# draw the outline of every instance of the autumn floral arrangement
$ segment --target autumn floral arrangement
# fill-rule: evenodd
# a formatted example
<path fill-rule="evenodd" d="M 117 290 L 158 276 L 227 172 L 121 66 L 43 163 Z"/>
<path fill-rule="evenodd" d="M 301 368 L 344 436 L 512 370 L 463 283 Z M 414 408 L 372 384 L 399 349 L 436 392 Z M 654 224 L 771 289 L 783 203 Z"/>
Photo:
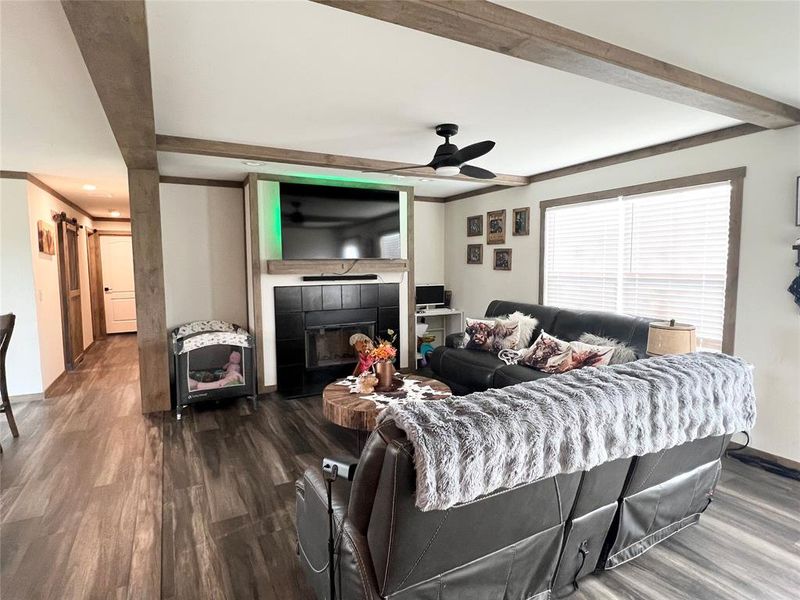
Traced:
<path fill-rule="evenodd" d="M 394 345 L 397 336 L 393 330 L 390 329 L 386 331 L 391 337 L 387 340 L 380 338 L 376 338 L 373 348 L 369 353 L 369 357 L 372 359 L 372 363 L 388 362 L 391 363 L 396 359 L 397 350 Z"/>

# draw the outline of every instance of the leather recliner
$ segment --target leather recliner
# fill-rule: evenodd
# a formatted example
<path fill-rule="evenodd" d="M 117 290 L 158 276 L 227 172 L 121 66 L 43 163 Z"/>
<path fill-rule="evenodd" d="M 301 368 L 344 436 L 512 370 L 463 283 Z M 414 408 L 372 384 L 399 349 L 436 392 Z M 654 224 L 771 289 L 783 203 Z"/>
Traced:
<path fill-rule="evenodd" d="M 575 581 L 597 569 L 613 568 L 630 560 L 680 530 L 696 522 L 709 503 L 720 472 L 720 458 L 730 436 L 704 438 L 659 453 L 609 462 L 582 473 L 562 474 L 507 490 L 500 490 L 448 510 L 423 512 L 414 506 L 415 479 L 413 446 L 391 420 L 382 423 L 368 440 L 352 482 L 336 481 L 333 486 L 333 504 L 338 543 L 336 566 L 338 599 L 349 600 L 388 598 L 399 600 L 539 600 L 571 592 Z M 296 485 L 298 549 L 301 565 L 318 599 L 328 598 L 327 546 L 328 528 L 325 483 L 320 469 L 311 468 Z"/>
<path fill-rule="evenodd" d="M 639 359 L 645 357 L 650 319 L 596 311 L 576 311 L 549 306 L 494 300 L 487 307 L 485 318 L 493 318 L 507 315 L 518 310 L 537 318 L 539 323 L 533 334 L 533 340 L 542 330 L 568 342 L 576 340 L 585 332 L 617 340 L 631 347 Z M 435 349 L 430 358 L 430 365 L 437 378 L 448 384 L 454 394 L 462 395 L 491 388 L 498 388 L 538 379 L 551 375 L 522 365 L 507 365 L 493 354 L 459 347 L 464 335 L 460 333 L 447 336 L 446 345 Z"/>

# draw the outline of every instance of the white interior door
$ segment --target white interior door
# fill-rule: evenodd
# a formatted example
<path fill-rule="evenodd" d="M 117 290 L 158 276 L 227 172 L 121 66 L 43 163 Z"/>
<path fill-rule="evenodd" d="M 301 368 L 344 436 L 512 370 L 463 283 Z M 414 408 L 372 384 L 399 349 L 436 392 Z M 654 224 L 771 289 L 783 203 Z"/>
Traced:
<path fill-rule="evenodd" d="M 135 332 L 137 328 L 136 321 L 135 295 L 131 236 L 127 235 L 100 235 L 100 242 L 106 328 L 107 333 Z"/>

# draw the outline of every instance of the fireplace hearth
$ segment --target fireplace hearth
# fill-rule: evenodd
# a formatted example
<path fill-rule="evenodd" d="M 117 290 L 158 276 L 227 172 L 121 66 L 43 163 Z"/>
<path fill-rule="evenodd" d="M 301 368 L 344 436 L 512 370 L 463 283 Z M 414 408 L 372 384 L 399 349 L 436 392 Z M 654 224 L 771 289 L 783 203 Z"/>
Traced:
<path fill-rule="evenodd" d="M 325 386 L 333 380 L 351 373 L 358 359 L 349 344 L 349 337 L 355 333 L 363 333 L 371 337 L 388 337 L 388 329 L 399 332 L 399 284 L 370 284 L 319 285 L 279 287 L 275 288 L 275 317 L 277 380 L 278 392 L 289 398 L 320 394 Z M 395 343 L 399 347 L 399 336 Z"/>

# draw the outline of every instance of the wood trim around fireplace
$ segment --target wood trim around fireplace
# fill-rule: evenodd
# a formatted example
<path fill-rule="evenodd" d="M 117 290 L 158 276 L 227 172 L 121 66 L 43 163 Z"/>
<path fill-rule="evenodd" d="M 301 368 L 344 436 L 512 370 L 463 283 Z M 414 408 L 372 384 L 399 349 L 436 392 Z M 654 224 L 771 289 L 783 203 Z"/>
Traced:
<path fill-rule="evenodd" d="M 415 199 L 413 187 L 356 181 L 328 180 L 323 178 L 250 173 L 246 181 L 249 190 L 251 251 L 252 255 L 252 272 L 249 284 L 252 288 L 254 323 L 259 344 L 263 346 L 263 307 L 261 295 L 261 278 L 265 275 L 297 275 L 390 273 L 406 273 L 407 291 L 407 325 L 404 332 L 407 338 L 407 348 L 408 368 L 416 369 L 416 320 L 414 308 L 415 295 L 414 264 L 414 205 Z M 306 260 L 260 260 L 257 256 L 260 251 L 259 222 L 259 196 L 258 181 L 269 181 L 390 190 L 406 193 L 407 200 L 406 211 L 407 226 L 406 230 L 407 258 L 403 259 Z M 265 386 L 264 358 L 266 350 L 259 346 L 259 393 L 264 393 L 269 386 Z"/>

